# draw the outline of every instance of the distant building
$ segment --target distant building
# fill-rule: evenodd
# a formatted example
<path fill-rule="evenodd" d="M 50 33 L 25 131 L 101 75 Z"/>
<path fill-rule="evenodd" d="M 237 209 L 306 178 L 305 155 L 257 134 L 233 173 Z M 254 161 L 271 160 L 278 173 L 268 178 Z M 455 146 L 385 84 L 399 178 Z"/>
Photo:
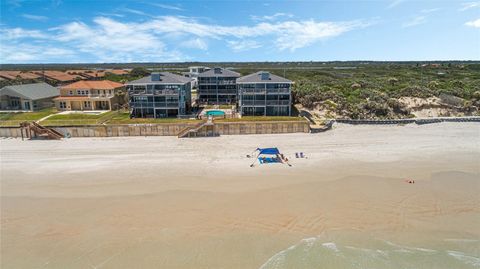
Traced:
<path fill-rule="evenodd" d="M 199 103 L 212 104 L 235 104 L 237 99 L 236 80 L 240 75 L 239 73 L 226 69 L 216 67 L 212 69 L 199 74 L 198 77 L 198 86 L 197 93 L 198 97 L 197 99 Z"/>
<path fill-rule="evenodd" d="M 2 78 L 8 80 L 14 80 L 18 78 L 23 79 L 36 79 L 40 78 L 40 76 L 36 74 L 30 72 L 14 71 L 0 71 L 0 78 Z"/>
<path fill-rule="evenodd" d="M 209 67 L 201 66 L 192 66 L 190 67 L 189 68 L 189 72 L 184 72 L 183 75 L 192 79 L 192 88 L 194 88 L 198 86 L 198 75 L 203 72 L 210 70 L 210 68 Z"/>
<path fill-rule="evenodd" d="M 191 109 L 191 79 L 178 75 L 167 72 L 153 73 L 149 76 L 133 81 L 127 83 L 126 85 L 129 96 L 129 103 L 132 117 L 151 118 L 158 118 L 180 116 L 189 114 Z"/>
<path fill-rule="evenodd" d="M 84 79 L 85 78 L 79 75 L 73 75 L 59 71 L 47 70 L 43 70 L 45 71 L 33 71 L 31 72 L 40 76 L 40 79 L 44 79 L 49 81 L 51 83 L 57 83 L 62 85 L 76 81 L 80 79 Z"/>
<path fill-rule="evenodd" d="M 291 97 L 291 86 L 293 82 L 285 78 L 263 71 L 259 71 L 259 72 L 238 78 L 236 81 L 238 90 L 239 100 L 239 111 L 242 116 L 291 116 L 291 106 L 292 102 Z"/>
<path fill-rule="evenodd" d="M 124 85 L 120 83 L 107 80 L 100 80 L 90 81 L 82 80 L 84 81 L 79 81 L 60 87 L 60 97 L 55 98 L 55 103 L 58 110 L 107 110 L 118 109 L 123 103 L 123 97 L 116 94 L 124 89 Z"/>
<path fill-rule="evenodd" d="M 33 84 L 13 85 L 4 87 L 0 89 L 0 110 L 22 110 L 33 111 L 54 106 L 53 98 L 57 97 L 60 93 L 58 89 L 46 83 L 35 83 Z"/>

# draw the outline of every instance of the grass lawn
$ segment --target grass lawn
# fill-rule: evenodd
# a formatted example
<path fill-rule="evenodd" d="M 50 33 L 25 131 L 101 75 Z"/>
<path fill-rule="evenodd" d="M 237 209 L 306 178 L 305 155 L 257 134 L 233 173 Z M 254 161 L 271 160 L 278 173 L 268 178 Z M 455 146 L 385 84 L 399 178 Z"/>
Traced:
<path fill-rule="evenodd" d="M 29 112 L 7 113 L 0 113 L 0 126 L 18 126 L 21 122 L 28 121 L 35 121 L 47 116 L 53 114 L 57 113 L 57 110 L 54 108 L 47 108 L 37 111 L 33 112 Z"/>
<path fill-rule="evenodd" d="M 42 125 L 51 126 L 74 125 L 90 125 L 101 124 L 109 119 L 118 112 L 116 111 L 110 111 L 100 114 L 96 115 L 81 113 L 62 114 L 52 116 L 45 120 L 41 122 Z"/>
<path fill-rule="evenodd" d="M 215 122 L 240 122 L 245 121 L 249 122 L 254 121 L 306 121 L 303 117 L 299 117 L 279 116 L 245 116 L 241 118 L 233 118 L 219 119 L 215 119 Z"/>
<path fill-rule="evenodd" d="M 205 104 L 204 109 L 231 109 L 233 105 L 224 104 L 222 105 L 206 105 Z"/>
<path fill-rule="evenodd" d="M 128 112 L 122 112 L 124 113 L 119 113 L 113 116 L 107 123 L 108 124 L 145 124 L 166 123 L 188 123 L 201 122 L 198 120 L 185 119 L 171 118 L 136 118 L 130 119 L 130 116 Z"/>

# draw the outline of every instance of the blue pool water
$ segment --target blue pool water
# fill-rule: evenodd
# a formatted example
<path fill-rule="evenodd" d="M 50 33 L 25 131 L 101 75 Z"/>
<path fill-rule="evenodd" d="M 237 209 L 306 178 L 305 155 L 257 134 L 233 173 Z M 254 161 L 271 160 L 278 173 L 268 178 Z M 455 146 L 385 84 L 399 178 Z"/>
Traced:
<path fill-rule="evenodd" d="M 225 112 L 220 110 L 209 110 L 211 111 L 207 111 L 206 114 L 206 115 L 211 116 L 224 116 L 225 114 Z"/>

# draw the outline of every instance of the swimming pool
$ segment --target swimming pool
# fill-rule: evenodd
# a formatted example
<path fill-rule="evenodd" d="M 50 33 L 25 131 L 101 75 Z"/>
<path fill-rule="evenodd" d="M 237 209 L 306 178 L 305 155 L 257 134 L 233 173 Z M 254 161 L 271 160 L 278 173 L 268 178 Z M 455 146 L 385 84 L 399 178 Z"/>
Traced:
<path fill-rule="evenodd" d="M 221 110 L 210 110 L 205 113 L 208 116 L 224 116 L 225 114 L 225 112 Z"/>

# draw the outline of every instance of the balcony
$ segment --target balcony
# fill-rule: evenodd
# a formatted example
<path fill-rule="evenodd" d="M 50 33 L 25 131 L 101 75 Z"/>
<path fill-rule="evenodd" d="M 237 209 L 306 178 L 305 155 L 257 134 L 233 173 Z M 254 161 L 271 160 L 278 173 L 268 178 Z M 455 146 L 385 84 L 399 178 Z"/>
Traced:
<path fill-rule="evenodd" d="M 177 102 L 130 102 L 130 104 L 129 104 L 131 108 L 177 108 L 179 107 L 179 103 Z"/>
<path fill-rule="evenodd" d="M 267 89 L 267 94 L 290 94 L 291 92 L 291 90 L 287 88 L 283 88 L 281 89 Z"/>
<path fill-rule="evenodd" d="M 240 92 L 242 94 L 266 94 L 266 90 L 264 89 L 241 89 Z"/>
<path fill-rule="evenodd" d="M 266 105 L 269 106 L 286 106 L 290 105 L 290 101 L 288 100 L 267 100 Z"/>

